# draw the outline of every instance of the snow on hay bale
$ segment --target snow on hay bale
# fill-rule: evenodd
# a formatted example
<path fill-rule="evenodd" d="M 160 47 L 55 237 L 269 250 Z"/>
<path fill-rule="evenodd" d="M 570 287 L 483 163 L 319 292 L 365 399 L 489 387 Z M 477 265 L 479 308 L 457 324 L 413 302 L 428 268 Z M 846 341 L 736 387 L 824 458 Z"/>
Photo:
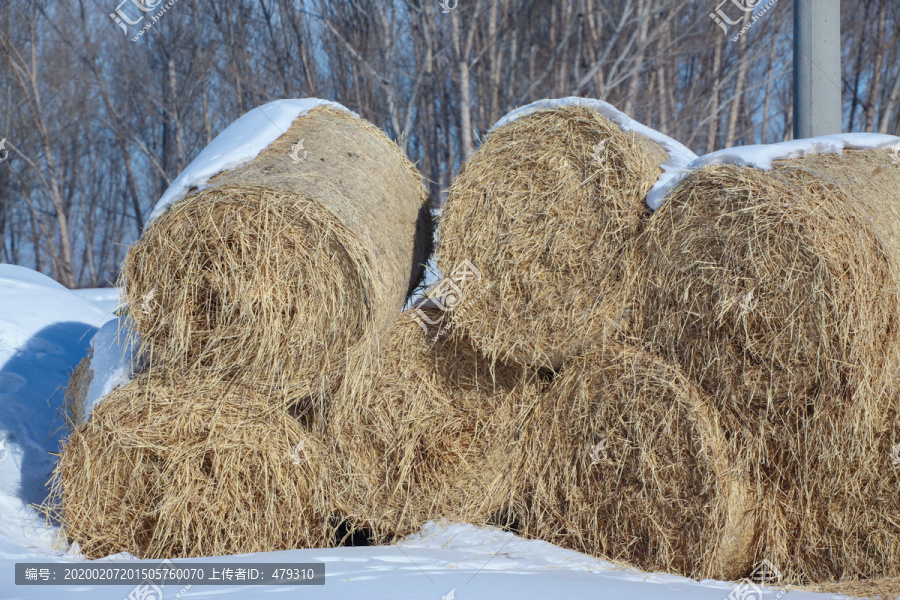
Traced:
<path fill-rule="evenodd" d="M 606 103 L 576 98 L 542 102 L 520 109 L 500 121 L 464 166 L 448 192 L 439 227 L 438 265 L 442 273 L 450 273 L 469 260 L 483 275 L 453 308 L 455 325 L 493 358 L 545 367 L 559 368 L 564 358 L 597 340 L 608 326 L 621 320 L 625 291 L 622 284 L 622 253 L 624 245 L 638 233 L 649 211 L 645 202 L 647 193 L 665 171 L 675 169 L 694 158 L 694 154 L 676 142 L 629 119 Z"/>
<path fill-rule="evenodd" d="M 511 459 L 508 444 L 515 422 L 514 411 L 536 397 L 537 385 L 524 368 L 493 363 L 480 356 L 474 348 L 456 336 L 440 335 L 435 327 L 424 331 L 416 311 L 408 311 L 397 321 L 379 368 L 367 373 L 367 383 L 333 405 L 343 407 L 344 413 L 338 420 L 336 461 L 351 466 L 352 473 L 343 478 L 347 488 L 332 495 L 343 500 L 342 511 L 351 523 L 370 531 L 374 540 L 385 541 L 417 531 L 426 521 L 442 518 L 478 524 L 487 522 L 513 493 L 504 464 Z M 429 320 L 436 320 L 434 309 L 424 309 Z"/>
<path fill-rule="evenodd" d="M 321 546 L 333 539 L 324 512 L 325 501 L 320 483 L 324 461 L 320 445 L 287 412 L 271 405 L 269 399 L 239 385 L 221 385 L 159 372 L 153 376 L 145 374 L 112 392 L 94 409 L 89 420 L 76 429 L 65 442 L 54 475 L 52 505 L 60 517 L 70 542 L 77 542 L 87 558 L 97 558 L 123 551 L 147 559 L 218 555 Z"/>
<path fill-rule="evenodd" d="M 522 423 L 523 434 L 516 453 L 521 461 L 512 469 L 520 490 L 519 500 L 510 507 L 522 534 L 587 553 L 630 564 L 648 571 L 663 570 L 697 578 L 736 579 L 753 567 L 752 546 L 756 529 L 755 496 L 722 431 L 722 418 L 705 395 L 679 368 L 640 348 L 608 339 L 567 362 L 527 421 Z"/>
<path fill-rule="evenodd" d="M 65 404 L 65 415 L 68 426 L 72 428 L 80 426 L 85 421 L 85 404 L 94 375 L 91 365 L 93 354 L 93 349 L 89 349 L 87 355 L 76 365 L 64 390 Z"/>
<path fill-rule="evenodd" d="M 641 256 L 628 264 L 635 265 L 635 326 L 665 358 L 678 362 L 722 410 L 731 410 L 760 431 L 739 443 L 753 468 L 746 474 L 765 500 L 756 551 L 796 581 L 819 581 L 900 575 L 900 409 L 895 379 L 900 361 L 900 171 L 893 154 L 873 148 L 898 142 L 886 136 L 847 140 L 845 136 L 762 149 L 764 156 L 703 157 L 703 165 L 674 186 L 661 209 L 654 214 L 637 246 Z M 854 144 L 873 147 L 826 154 Z"/>
<path fill-rule="evenodd" d="M 145 358 L 138 353 L 138 341 L 130 334 L 125 320 L 120 318 L 110 320 L 103 324 L 90 340 L 90 347 L 87 354 L 78 364 L 71 375 L 65 391 L 67 424 L 71 430 L 81 425 L 90 415 L 94 407 L 109 393 L 117 387 L 126 383 L 147 366 Z"/>
<path fill-rule="evenodd" d="M 258 382 L 265 389 L 274 386 L 293 387 L 300 395 L 332 389 L 348 364 L 371 357 L 401 310 L 409 290 L 417 283 L 431 240 L 425 191 L 419 171 L 381 130 L 348 111 L 330 106 L 317 106 L 295 118 L 286 131 L 246 163 L 194 183 L 201 187 L 177 202 L 168 192 L 156 212 L 160 214 L 130 251 L 121 271 L 129 316 L 151 358 L 189 370 L 196 367 L 208 376 L 228 378 L 240 370 L 242 380 Z M 202 164 L 187 173 L 209 173 Z M 230 138 L 247 128 L 235 127 Z M 177 189 L 190 187 L 182 181 Z"/>

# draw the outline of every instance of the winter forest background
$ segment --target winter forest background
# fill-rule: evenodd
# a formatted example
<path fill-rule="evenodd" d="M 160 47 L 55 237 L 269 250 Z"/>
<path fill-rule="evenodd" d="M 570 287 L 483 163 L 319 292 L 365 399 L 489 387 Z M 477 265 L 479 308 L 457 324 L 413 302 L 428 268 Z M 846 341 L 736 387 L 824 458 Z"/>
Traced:
<path fill-rule="evenodd" d="M 70 287 L 100 287 L 114 281 L 128 245 L 139 236 L 154 202 L 195 155 L 231 121 L 260 104 L 279 98 L 314 96 L 338 101 L 386 130 L 417 163 L 427 179 L 432 202 L 437 205 L 461 165 L 497 119 L 515 107 L 542 98 L 575 95 L 604 99 L 638 120 L 673 137 L 699 153 L 736 145 L 777 142 L 792 138 L 792 1 L 788 0 L 443 0 L 386 0 L 3 0 L 0 10 L 0 178 L 0 260 L 38 269 Z M 893 0 L 843 0 L 843 81 L 844 130 L 900 134 L 900 3 Z M 166 10 L 137 41 L 131 41 L 150 19 L 119 26 L 109 15 L 118 11 L 135 21 L 152 7 L 151 16 Z M 718 10 L 729 18 L 720 25 L 709 16 Z"/>

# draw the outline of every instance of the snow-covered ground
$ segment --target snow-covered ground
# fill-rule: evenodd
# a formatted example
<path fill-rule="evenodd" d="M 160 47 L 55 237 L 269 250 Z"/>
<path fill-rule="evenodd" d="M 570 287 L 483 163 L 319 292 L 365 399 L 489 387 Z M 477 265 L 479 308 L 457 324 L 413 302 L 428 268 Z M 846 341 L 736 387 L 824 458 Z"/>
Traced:
<path fill-rule="evenodd" d="M 106 312 L 43 275 L 21 267 L 0 264 L 0 551 L 5 552 L 10 545 L 38 550 L 46 548 L 47 532 L 37 523 L 31 528 L 35 513 L 28 505 L 41 503 L 46 495 L 45 485 L 53 466 L 54 457 L 47 453 L 58 449 L 59 429 L 63 423 L 59 410 L 63 403 L 63 390 L 72 369 L 83 356 L 94 333 L 107 319 Z"/>
<path fill-rule="evenodd" d="M 541 541 L 521 539 L 502 531 L 471 526 L 429 523 L 421 532 L 396 545 L 379 547 L 298 550 L 229 557 L 216 561 L 282 563 L 311 562 L 325 564 L 325 584 L 321 586 L 192 586 L 181 598 L 283 598 L 384 600 L 452 600 L 489 599 L 534 600 L 595 598 L 609 600 L 655 599 L 678 600 L 728 600 L 736 585 L 712 581 L 700 582 L 662 574 L 646 574 L 622 569 Z M 104 600 L 125 600 L 131 586 L 82 586 L 74 587 L 17 587 L 9 596 L 0 591 L 0 597 L 12 599 L 52 599 L 72 596 Z M 810 600 L 834 596 L 767 589 L 763 593 L 732 597 L 747 600 L 773 600 L 782 597 L 792 600 Z M 0 581 L 13 581 L 13 560 L 0 561 Z M 163 599 L 175 598 L 184 587 L 172 584 L 165 586 Z M 211 559 L 177 561 L 178 566 Z M 52 563 L 63 559 L 42 559 Z"/>
<path fill-rule="evenodd" d="M 696 600 L 766 599 L 811 600 L 834 596 L 793 591 L 785 593 L 776 588 L 740 597 L 738 584 L 711 581 L 699 582 L 663 574 L 647 574 L 625 569 L 541 541 L 524 540 L 503 531 L 460 524 L 427 524 L 422 531 L 397 545 L 361 548 L 307 549 L 200 560 L 204 562 L 324 562 L 326 573 L 324 586 L 194 586 L 189 589 L 170 584 L 164 588 L 162 597 L 138 595 L 132 586 L 15 586 L 14 579 L 15 562 L 86 562 L 60 542 L 58 528 L 44 525 L 30 504 L 39 503 L 46 497 L 46 485 L 60 440 L 62 390 L 72 369 L 86 353 L 92 336 L 111 318 L 107 311 L 39 274 L 20 267 L 0 264 L 0 508 L 0 600 L 89 598 L 95 600 L 198 598 L 332 598 L 437 600 L 573 598 Z M 95 343 L 114 340 L 115 323 L 111 323 Z M 124 561 L 129 558 L 120 556 L 98 562 Z"/>
<path fill-rule="evenodd" d="M 72 292 L 95 305 L 106 313 L 111 313 L 118 307 L 119 301 L 119 290 L 116 288 L 83 288 L 74 290 Z"/>

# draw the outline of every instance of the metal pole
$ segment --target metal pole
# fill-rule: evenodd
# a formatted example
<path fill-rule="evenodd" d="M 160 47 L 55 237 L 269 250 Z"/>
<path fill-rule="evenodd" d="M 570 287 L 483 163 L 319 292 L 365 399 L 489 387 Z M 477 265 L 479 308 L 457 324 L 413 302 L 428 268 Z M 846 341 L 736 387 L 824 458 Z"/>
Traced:
<path fill-rule="evenodd" d="M 794 139 L 814 137 L 842 132 L 840 5 L 840 0 L 794 0 Z"/>

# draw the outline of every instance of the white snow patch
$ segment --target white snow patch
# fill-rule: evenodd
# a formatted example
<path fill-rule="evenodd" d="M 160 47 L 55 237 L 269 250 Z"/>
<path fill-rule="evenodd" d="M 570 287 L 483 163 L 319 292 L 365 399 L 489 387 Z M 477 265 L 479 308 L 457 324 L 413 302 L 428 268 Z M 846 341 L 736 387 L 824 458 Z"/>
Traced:
<path fill-rule="evenodd" d="M 116 288 L 83 288 L 71 290 L 75 294 L 87 300 L 108 313 L 112 313 L 118 306 L 119 302 L 119 290 Z"/>
<path fill-rule="evenodd" d="M 669 155 L 669 159 L 659 166 L 663 171 L 648 195 L 647 202 L 651 209 L 655 209 L 659 206 L 651 203 L 651 198 L 661 197 L 658 190 L 665 188 L 670 181 L 685 170 L 688 165 L 697 159 L 697 155 L 678 141 L 634 120 L 605 101 L 578 97 L 568 97 L 564 98 L 540 100 L 514 110 L 499 120 L 490 130 L 495 130 L 523 116 L 546 110 L 567 106 L 582 106 L 593 110 L 615 123 L 625 132 L 635 132 L 659 144 Z"/>
<path fill-rule="evenodd" d="M 469 524 L 454 524 L 443 521 L 438 522 L 432 521 L 425 524 L 420 531 L 405 538 L 400 544 L 404 548 L 436 549 L 474 551 L 496 550 L 501 547 L 505 556 L 511 558 L 526 558 L 534 564 L 547 567 L 563 565 L 568 569 L 592 572 L 610 570 L 624 570 L 620 566 L 575 551 L 562 548 L 541 540 L 527 540 L 500 529 L 489 527 L 481 527 Z M 683 580 L 683 578 L 661 574 L 662 579 L 675 580 Z"/>
<path fill-rule="evenodd" d="M 655 210 L 664 202 L 665 196 L 693 171 L 711 165 L 734 165 L 744 167 L 752 167 L 763 170 L 770 170 L 776 161 L 800 158 L 811 155 L 822 154 L 841 154 L 844 149 L 861 149 L 865 150 L 894 149 L 900 162 L 900 137 L 873 133 L 837 134 L 765 145 L 750 145 L 720 150 L 707 154 L 692 161 L 685 170 L 671 178 L 662 187 L 654 187 L 648 196 L 648 205 Z"/>
<path fill-rule="evenodd" d="M 727 600 L 737 586 L 733 583 L 710 581 L 699 582 L 671 575 L 633 571 L 540 541 L 523 539 L 501 530 L 470 525 L 431 522 L 419 532 L 396 545 L 368 547 L 294 550 L 223 557 L 174 560 L 176 566 L 188 567 L 197 562 L 216 562 L 225 567 L 234 562 L 273 563 L 321 562 L 325 564 L 325 586 L 303 586 L 302 597 L 311 599 L 342 598 L 401 600 L 453 598 L 460 600 L 486 600 L 491 599 L 542 600 L 549 598 L 628 600 L 635 598 L 647 600 Z M 48 586 L 10 587 L 16 599 L 42 600 L 61 597 L 64 592 L 76 591 L 93 600 L 121 600 L 130 590 L 119 586 L 80 586 L 76 588 Z M 298 592 L 296 587 L 278 585 L 255 587 L 237 585 L 231 586 L 193 586 L 185 597 L 240 598 L 264 596 L 295 597 Z M 72 554 L 43 556 L 35 552 L 30 560 L 70 564 L 80 567 L 120 564 L 130 567 L 143 566 L 146 562 L 135 563 L 131 555 L 118 555 L 94 561 L 72 560 Z M 775 587 L 744 589 L 760 600 L 815 600 L 836 597 L 830 595 L 781 590 Z M 14 560 L 0 560 L 0 579 L 11 582 Z M 163 591 L 163 598 L 174 598 L 181 586 L 169 585 Z"/>
<path fill-rule="evenodd" d="M 0 555 L 8 552 L 18 556 L 28 548 L 48 548 L 56 534 L 40 521 L 31 505 L 42 502 L 47 493 L 46 483 L 55 459 L 49 452 L 58 452 L 59 432 L 62 422 L 57 413 L 63 403 L 63 390 L 74 367 L 84 356 L 93 333 L 108 319 L 106 312 L 42 274 L 19 266 L 0 264 Z"/>
<path fill-rule="evenodd" d="M 209 179 L 220 173 L 251 161 L 288 130 L 294 121 L 319 106 L 329 106 L 346 111 L 358 118 L 356 113 L 335 102 L 313 98 L 279 100 L 271 102 L 253 109 L 232 123 L 206 146 L 175 180 L 159 200 L 147 220 L 148 225 L 165 212 L 176 202 L 185 197 L 190 190 L 204 188 Z"/>
<path fill-rule="evenodd" d="M 84 418 L 88 419 L 93 409 L 106 396 L 120 386 L 129 382 L 141 367 L 140 361 L 135 359 L 139 344 L 136 334 L 129 334 L 125 319 L 115 319 L 104 324 L 91 340 L 90 344 L 93 350 L 90 366 L 93 376 L 85 399 Z"/>
<path fill-rule="evenodd" d="M 7 372 L 5 368 L 11 359 L 24 353 L 45 354 L 57 354 L 63 351 L 58 340 L 51 335 L 37 335 L 41 331 L 60 323 L 73 322 L 84 324 L 88 328 L 102 325 L 108 318 L 104 312 L 88 301 L 78 296 L 57 282 L 42 274 L 27 268 L 8 264 L 0 264 L 0 368 L 0 372 Z M 20 374 L 28 379 L 29 373 Z"/>

